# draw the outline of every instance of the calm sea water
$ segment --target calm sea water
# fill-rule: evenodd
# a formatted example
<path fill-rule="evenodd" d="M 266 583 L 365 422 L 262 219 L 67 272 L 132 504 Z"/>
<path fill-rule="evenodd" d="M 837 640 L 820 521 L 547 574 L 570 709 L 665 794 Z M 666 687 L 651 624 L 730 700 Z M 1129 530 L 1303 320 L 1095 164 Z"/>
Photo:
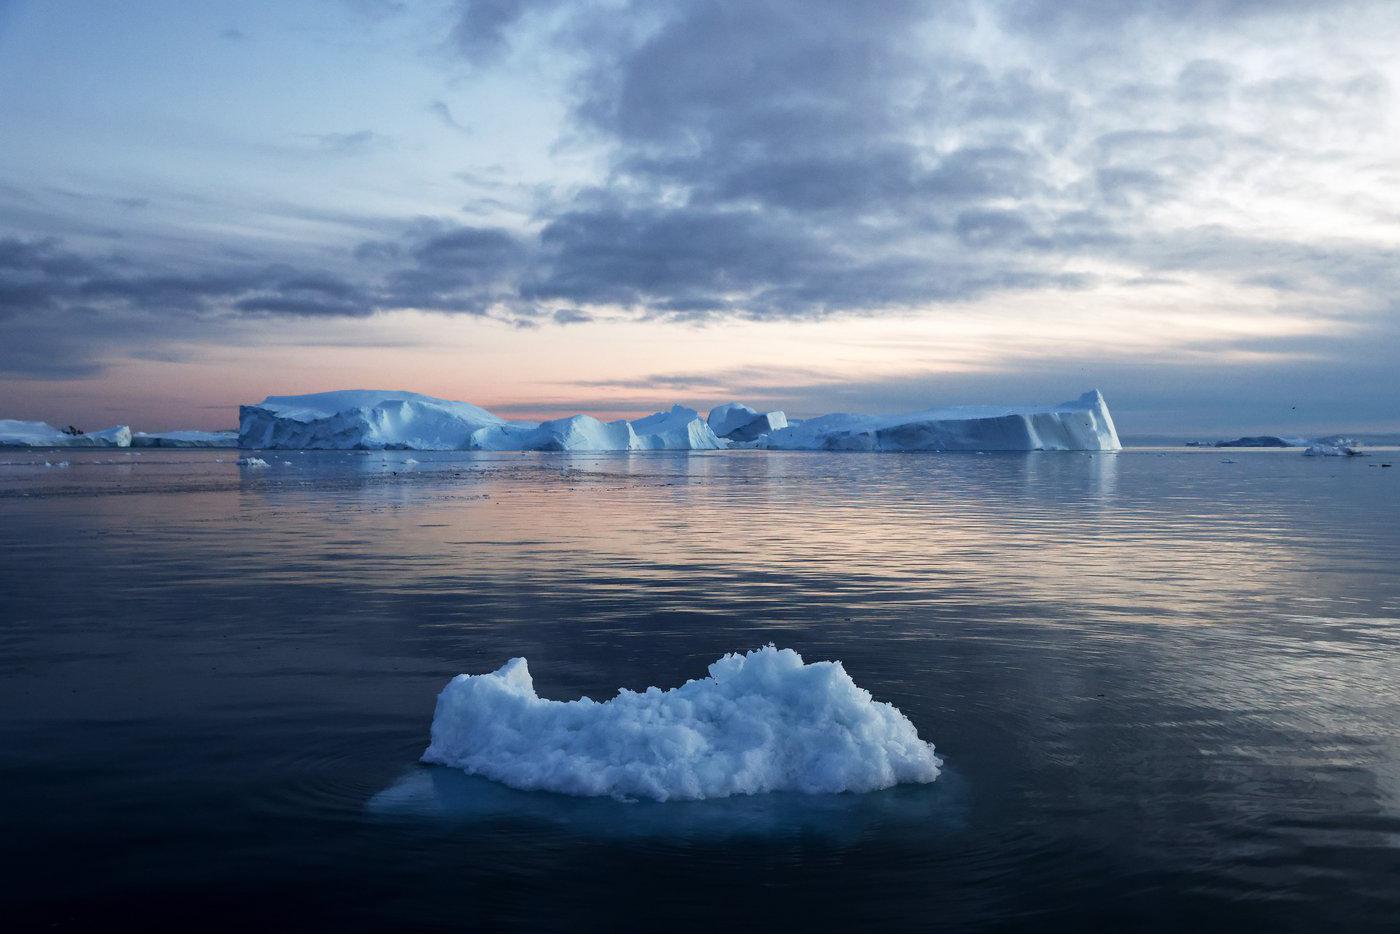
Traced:
<path fill-rule="evenodd" d="M 745 453 L 636 456 L 286 453 L 264 471 L 239 470 L 228 451 L 0 452 L 0 910 L 6 929 L 342 930 L 529 929 L 1271 930 L 1394 930 L 1400 919 L 1400 473 L 1394 454 L 1347 460 L 1304 458 L 1295 452 L 1131 450 L 1117 455 L 846 455 Z M 840 658 L 859 684 L 900 707 L 947 761 L 937 783 L 862 796 L 783 795 L 659 806 L 526 793 L 419 764 L 437 693 L 449 677 L 527 656 L 540 693 L 559 699 L 682 683 L 723 653 L 773 642 L 813 659 Z"/>

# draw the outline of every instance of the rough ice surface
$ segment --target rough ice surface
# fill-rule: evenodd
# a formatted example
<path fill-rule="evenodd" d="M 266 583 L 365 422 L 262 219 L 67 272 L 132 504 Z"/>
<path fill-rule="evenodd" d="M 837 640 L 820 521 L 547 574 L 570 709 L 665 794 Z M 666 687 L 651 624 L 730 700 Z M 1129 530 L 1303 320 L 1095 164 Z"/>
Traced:
<path fill-rule="evenodd" d="M 812 793 L 867 792 L 900 784 L 933 782 L 942 766 L 931 744 L 920 739 L 913 724 L 894 706 L 873 700 L 870 693 L 855 684 L 839 662 L 805 663 L 795 651 L 769 646 L 744 654 L 728 654 L 709 666 L 709 676 L 672 689 L 622 690 L 609 701 L 553 701 L 537 696 L 525 658 L 513 658 L 494 673 L 454 677 L 439 696 L 424 761 L 454 767 L 522 789 L 627 799 L 694 800 L 781 791 Z"/>
<path fill-rule="evenodd" d="M 711 409 L 707 417 L 707 422 L 716 435 L 723 437 L 758 417 L 759 413 L 751 407 L 742 403 L 732 402 L 717 406 Z"/>
<path fill-rule="evenodd" d="M 709 414 L 707 421 L 712 430 L 720 437 L 740 442 L 756 441 L 763 436 L 789 426 L 786 414 L 780 411 L 762 413 L 744 404 L 735 402 L 715 407 Z"/>
<path fill-rule="evenodd" d="M 100 431 L 82 433 L 75 435 L 67 433 L 44 422 L 0 419 L 0 447 L 129 447 L 133 436 L 127 426 L 117 426 Z"/>
<path fill-rule="evenodd" d="M 1071 401 L 1048 407 L 961 406 L 893 416 L 834 414 L 812 418 L 768 435 L 758 446 L 772 449 L 854 451 L 998 451 L 1065 450 L 1114 451 L 1122 449 L 1105 400 L 1097 389 Z"/>
<path fill-rule="evenodd" d="M 681 406 L 633 421 L 603 421 L 584 414 L 537 423 L 507 421 L 479 407 L 409 392 L 351 390 L 299 396 L 271 396 L 260 404 L 240 406 L 239 446 L 243 448 L 590 451 L 713 450 L 736 446 L 792 450 L 880 451 L 1117 450 L 1121 447 L 1106 402 L 1097 390 L 1057 406 L 976 406 L 936 409 L 905 415 L 833 414 L 797 421 L 780 412 L 762 413 L 740 402 L 718 406 L 704 419 L 693 409 Z"/>
<path fill-rule="evenodd" d="M 234 448 L 238 446 L 238 432 L 232 431 L 171 430 L 160 432 L 134 432 L 131 437 L 131 447 L 211 448 Z"/>
<path fill-rule="evenodd" d="M 407 392 L 350 390 L 299 396 L 270 397 L 260 404 L 240 406 L 239 446 L 244 448 L 470 450 L 610 451 L 715 449 L 725 447 L 694 410 L 679 408 L 633 422 L 623 420 L 604 422 L 584 414 L 539 423 L 509 422 L 477 406 Z"/>
<path fill-rule="evenodd" d="M 268 462 L 261 458 L 249 456 L 237 458 L 236 465 L 249 468 L 266 468 L 270 466 Z"/>
<path fill-rule="evenodd" d="M 347 390 L 296 396 L 270 396 L 260 404 L 240 406 L 239 446 L 246 448 L 342 449 L 365 448 L 447 449 L 470 449 L 473 433 L 505 425 L 505 421 L 477 406 L 406 392 L 367 390 Z"/>

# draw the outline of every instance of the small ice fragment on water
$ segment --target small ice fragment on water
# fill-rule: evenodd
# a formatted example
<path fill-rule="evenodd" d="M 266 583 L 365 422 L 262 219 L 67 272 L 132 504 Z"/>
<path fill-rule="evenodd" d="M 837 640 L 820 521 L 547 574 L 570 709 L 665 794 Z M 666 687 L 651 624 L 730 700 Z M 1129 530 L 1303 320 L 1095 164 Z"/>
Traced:
<path fill-rule="evenodd" d="M 270 466 L 267 461 L 257 457 L 245 456 L 237 459 L 236 464 L 239 466 L 251 468 L 266 468 Z"/>
<path fill-rule="evenodd" d="M 1351 439 L 1336 437 L 1316 440 L 1303 451 L 1305 456 L 1359 456 L 1363 454 L 1356 442 Z"/>
<path fill-rule="evenodd" d="M 452 678 L 438 699 L 424 762 L 452 766 L 514 787 L 586 796 L 692 800 L 779 791 L 814 793 L 867 792 L 907 782 L 926 783 L 936 780 L 942 763 L 931 744 L 920 739 L 914 725 L 893 705 L 876 701 L 852 680 L 839 661 L 806 664 L 795 651 L 769 646 L 744 654 L 729 654 L 709 666 L 709 676 L 666 691 L 653 687 L 639 693 L 624 689 L 609 701 L 552 701 L 536 695 L 525 658 L 514 658 L 493 673 Z"/>
<path fill-rule="evenodd" d="M 409 458 L 402 463 L 407 466 L 416 465 L 420 462 L 415 459 Z"/>

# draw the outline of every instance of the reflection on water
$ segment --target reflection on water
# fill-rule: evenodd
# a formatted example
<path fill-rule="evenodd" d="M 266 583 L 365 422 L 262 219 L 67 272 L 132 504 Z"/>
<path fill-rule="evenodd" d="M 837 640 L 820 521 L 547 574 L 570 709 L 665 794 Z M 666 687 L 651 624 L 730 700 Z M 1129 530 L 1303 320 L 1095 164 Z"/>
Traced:
<path fill-rule="evenodd" d="M 1118 455 L 524 454 L 280 452 L 265 471 L 239 470 L 230 451 L 62 452 L 69 468 L 44 467 L 42 451 L 0 455 L 0 800 L 8 904 L 24 922 L 108 927 L 127 916 L 174 928 L 197 910 L 220 926 L 632 928 L 711 926 L 718 899 L 740 926 L 1036 928 L 1239 929 L 1387 929 L 1400 906 L 1400 569 L 1400 477 L 1366 459 L 1316 459 L 1266 452 L 1130 451 Z M 588 801 L 516 791 L 419 765 L 436 693 L 451 675 L 527 655 L 540 694 L 566 699 L 700 678 L 716 656 L 770 641 L 844 663 L 857 683 L 901 708 L 948 763 L 935 785 L 866 796 L 780 796 L 674 805 Z"/>

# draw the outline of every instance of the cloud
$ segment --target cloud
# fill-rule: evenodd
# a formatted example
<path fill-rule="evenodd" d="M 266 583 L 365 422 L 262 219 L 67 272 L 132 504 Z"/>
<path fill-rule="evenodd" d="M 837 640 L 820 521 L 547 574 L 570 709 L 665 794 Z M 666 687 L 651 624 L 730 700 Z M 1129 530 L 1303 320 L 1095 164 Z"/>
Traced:
<path fill-rule="evenodd" d="M 303 137 L 313 142 L 319 150 L 327 154 L 342 155 L 359 154 L 388 145 L 391 141 L 389 137 L 367 129 L 357 131 L 310 134 L 303 134 Z"/>
<path fill-rule="evenodd" d="M 372 314 L 376 307 L 375 296 L 348 280 L 326 272 L 301 270 L 282 264 L 247 264 L 194 271 L 145 268 L 120 256 L 85 256 L 65 248 L 59 240 L 0 238 L 0 372 L 50 377 L 91 375 L 100 369 L 101 361 L 117 352 L 153 352 L 152 345 L 191 339 L 210 340 L 236 321 L 262 317 L 354 317 Z"/>
<path fill-rule="evenodd" d="M 532 12 L 546 11 L 563 5 L 564 0 L 458 0 L 455 21 L 449 33 L 449 45 L 473 64 L 487 64 L 497 58 L 507 47 L 511 31 Z"/>
<path fill-rule="evenodd" d="M 428 106 L 428 110 L 446 127 L 464 133 L 471 133 L 470 128 L 462 123 L 456 118 L 448 104 L 441 100 L 432 100 Z"/>
<path fill-rule="evenodd" d="M 357 242 L 321 245 L 312 270 L 251 256 L 234 263 L 214 250 L 179 263 L 113 257 L 56 241 L 14 240 L 0 256 L 0 321 L 28 321 L 26 341 L 61 341 L 64 319 L 234 321 L 287 315 L 331 322 L 404 308 L 493 317 L 515 324 L 573 324 L 629 316 L 656 321 L 799 320 L 911 312 L 932 316 L 992 299 L 1001 314 L 1016 315 L 1057 294 L 1189 282 L 1201 302 L 1228 304 L 1244 289 L 1258 318 L 1308 313 L 1321 321 L 1347 321 L 1354 343 L 1386 334 L 1396 285 L 1394 169 L 1383 156 L 1394 148 L 1392 69 L 1384 52 L 1398 31 L 1382 4 L 1246 0 L 893 0 L 871 5 L 829 0 L 462 0 L 438 34 L 478 76 L 499 64 L 503 81 L 553 70 L 566 74 L 559 153 L 585 152 L 589 167 L 536 189 L 512 170 L 471 177 L 471 210 L 434 218 L 356 219 Z M 390 138 L 365 130 L 305 135 L 317 154 L 349 156 L 389 148 Z M 427 106 L 444 126 L 465 129 L 445 100 Z M 372 17 L 396 15 L 399 4 L 352 3 Z"/>

